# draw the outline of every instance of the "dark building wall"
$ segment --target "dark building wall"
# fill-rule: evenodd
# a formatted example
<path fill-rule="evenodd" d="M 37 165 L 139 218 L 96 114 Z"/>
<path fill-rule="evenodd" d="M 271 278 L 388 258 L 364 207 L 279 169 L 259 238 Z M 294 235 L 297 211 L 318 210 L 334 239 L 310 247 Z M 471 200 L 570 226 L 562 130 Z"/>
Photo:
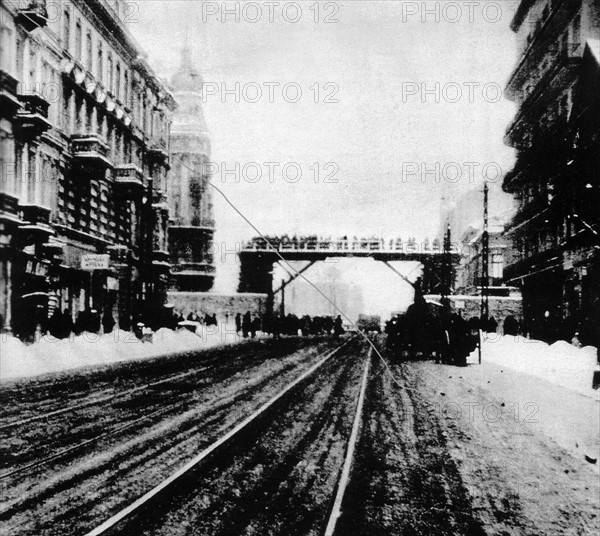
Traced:
<path fill-rule="evenodd" d="M 521 46 L 517 66 L 507 86 L 507 95 L 519 105 L 519 111 L 507 131 L 506 142 L 518 150 L 516 166 L 504 179 L 503 188 L 515 196 L 519 208 L 506 232 L 513 242 L 515 258 L 506 271 L 507 282 L 522 287 L 525 320 L 533 335 L 549 340 L 560 338 L 570 339 L 576 330 L 586 330 L 600 308 L 600 296 L 597 286 L 600 218 L 600 179 L 598 175 L 600 116 L 598 112 L 599 34 L 598 2 L 593 0 L 535 1 L 522 1 L 512 24 Z"/>

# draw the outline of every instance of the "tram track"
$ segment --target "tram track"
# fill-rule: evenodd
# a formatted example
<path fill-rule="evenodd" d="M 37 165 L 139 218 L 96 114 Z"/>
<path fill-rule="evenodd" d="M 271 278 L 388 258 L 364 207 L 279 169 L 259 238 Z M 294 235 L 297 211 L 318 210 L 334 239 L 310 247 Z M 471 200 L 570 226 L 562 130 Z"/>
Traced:
<path fill-rule="evenodd" d="M 80 404 L 67 408 L 59 415 L 48 416 L 48 422 L 40 423 L 27 419 L 23 425 L 12 429 L 11 434 L 5 429 L 0 435 L 0 452 L 2 456 L 0 482 L 4 479 L 45 464 L 49 461 L 91 445 L 100 439 L 110 437 L 133 428 L 149 418 L 185 410 L 187 404 L 200 404 L 211 398 L 218 398 L 218 393 L 213 396 L 206 394 L 212 384 L 233 381 L 243 373 L 256 379 L 257 375 L 254 371 L 259 370 L 265 362 L 275 357 L 271 355 L 261 355 L 246 361 L 243 366 L 222 362 L 213 367 L 198 367 L 104 398 L 104 403 L 99 405 L 98 399 L 86 404 Z M 280 366 L 285 365 L 294 352 L 279 356 L 277 364 L 269 377 L 273 377 Z M 254 383 L 250 382 L 244 387 L 251 388 Z M 166 413 L 161 410 L 166 407 Z"/>
<path fill-rule="evenodd" d="M 357 445 L 355 463 L 342 506 L 342 511 L 335 535 L 360 536 L 383 534 L 438 534 L 442 536 L 482 536 L 486 534 L 474 508 L 466 486 L 454 461 L 449 454 L 444 435 L 437 420 L 407 377 L 405 363 L 386 363 L 382 360 L 374 360 L 373 373 L 368 384 L 364 415 L 363 432 Z"/>
<path fill-rule="evenodd" d="M 0 475 L 0 481 L 17 476 L 82 449 L 104 439 L 110 438 L 135 428 L 139 424 L 155 417 L 166 416 L 171 413 L 178 413 L 190 404 L 190 400 L 186 399 L 176 404 L 172 404 L 167 407 L 161 407 L 157 410 L 149 412 L 125 424 L 122 424 L 111 430 L 103 432 L 78 444 L 72 445 L 50 455 L 23 466 L 11 470 Z M 213 422 L 224 412 L 229 410 L 243 399 L 247 391 L 253 389 L 259 389 L 267 385 L 277 376 L 292 370 L 292 366 L 287 366 L 263 377 L 259 381 L 246 383 L 244 387 L 232 400 L 224 401 L 218 397 L 211 400 L 211 409 L 204 413 L 204 421 Z M 0 518 L 3 512 L 0 511 Z M 198 431 L 197 427 L 193 428 Z"/>
<path fill-rule="evenodd" d="M 273 356 L 272 343 L 265 343 L 257 341 L 246 341 L 243 345 L 232 348 L 219 349 L 209 352 L 205 350 L 198 352 L 179 352 L 140 362 L 118 364 L 112 367 L 95 367 L 90 371 L 76 369 L 59 374 L 59 381 L 70 398 L 65 400 L 52 394 L 55 382 L 53 378 L 21 382 L 14 380 L 3 386 L 2 395 L 3 404 L 0 413 L 0 432 L 63 415 L 109 402 L 203 372 L 228 363 L 233 368 L 240 365 L 240 356 L 251 354 L 254 361 L 267 359 Z M 148 374 L 157 375 L 161 378 L 152 382 L 143 381 Z M 14 416 L 25 412 L 34 414 L 28 417 L 20 418 Z M 34 384 L 32 388 L 21 387 L 21 383 Z M 181 368 L 191 367 L 190 371 L 180 372 Z M 46 400 L 35 400 L 41 396 L 47 396 Z M 65 405 L 74 399 L 82 401 Z M 172 369 L 176 372 L 164 377 Z M 290 352 L 296 349 L 290 345 Z M 137 385 L 141 378 L 143 385 Z M 15 408 L 15 399 L 19 401 Z M 190 364 L 191 355 L 194 362 Z M 110 391 L 108 395 L 101 394 Z M 63 382 L 60 377 L 66 378 Z"/>
<path fill-rule="evenodd" d="M 18 428 L 31 423 L 49 419 L 91 407 L 127 398 L 134 394 L 143 392 L 155 387 L 174 381 L 198 374 L 207 370 L 209 367 L 203 366 L 193 370 L 178 374 L 128 390 L 110 395 L 105 396 L 46 413 L 44 413 L 23 419 L 14 421 L 0 425 L 0 431 Z"/>
<path fill-rule="evenodd" d="M 293 377 L 316 360 L 320 351 L 332 346 L 329 342 L 320 342 L 315 346 L 313 341 L 299 357 L 292 353 L 286 358 L 276 360 L 268 375 L 254 368 L 232 374 L 229 388 L 216 384 L 200 401 L 200 410 L 186 409 L 180 416 L 174 411 L 175 418 L 162 419 L 147 432 L 141 433 L 131 423 L 100 435 L 85 445 L 72 445 L 41 460 L 8 475 L 2 483 L 5 507 L 0 514 L 0 520 L 10 520 L 21 526 L 13 534 L 30 534 L 51 533 L 41 530 L 53 517 L 56 521 L 69 518 L 81 517 L 81 527 L 86 525 L 117 501 L 105 500 L 112 486 L 120 486 L 114 470 L 128 474 L 134 483 L 121 491 L 123 501 L 140 491 L 144 482 L 156 480 L 157 476 L 176 464 L 177 459 L 185 459 L 188 453 L 203 445 L 229 422 L 238 420 L 240 408 L 251 407 L 261 400 L 261 393 L 267 393 L 287 378 Z M 95 441 L 99 443 L 91 453 L 86 453 Z M 139 422 L 148 419 L 149 415 L 140 415 Z M 55 534 L 73 534 L 69 529 Z M 92 489 L 98 489 L 93 498 L 89 495 Z M 65 495 L 70 498 L 65 501 L 57 498 Z M 84 506 L 92 498 L 89 508 Z M 106 443 L 109 439 L 115 446 Z"/>
<path fill-rule="evenodd" d="M 322 525 L 327 523 L 327 513 L 334 491 L 340 492 L 340 481 L 347 479 L 354 443 L 358 436 L 370 357 L 359 357 L 366 352 L 362 344 L 354 339 L 351 350 L 344 344 L 327 354 L 308 370 L 285 387 L 257 410 L 150 491 L 91 531 L 86 536 L 118 534 L 189 534 L 177 522 L 178 510 L 182 503 L 193 510 L 195 499 L 193 488 L 197 486 L 205 493 L 208 488 L 215 490 L 215 496 L 193 534 L 213 534 L 207 527 L 220 527 L 214 534 L 226 535 L 251 533 L 270 534 L 293 534 L 292 526 L 302 527 L 306 534 L 320 534 Z M 261 518 L 266 511 L 292 514 L 312 509 L 305 503 L 303 508 L 287 508 L 287 503 L 298 494 L 290 486 L 289 477 L 299 477 L 298 467 L 310 467 L 311 462 L 326 469 L 321 476 L 327 483 L 328 492 L 322 492 L 319 485 L 303 498 L 312 500 L 314 492 L 321 494 L 317 519 L 305 519 L 299 524 L 295 521 L 286 529 L 270 530 L 282 522 L 271 523 Z M 258 464 L 260 477 L 247 484 L 247 494 L 235 487 L 248 476 L 246 464 L 255 461 L 254 455 L 264 461 Z M 221 509 L 230 499 L 221 500 L 231 492 L 244 503 L 234 516 L 223 516 Z M 235 489 L 227 490 L 221 485 L 225 482 L 233 485 Z M 309 478 L 315 484 L 317 480 L 314 475 Z M 264 508 L 264 499 L 271 504 Z M 289 419 L 290 415 L 296 416 L 294 422 Z M 220 520 L 215 525 L 214 515 Z M 271 466 L 266 460 L 276 462 Z M 159 526 L 166 519 L 166 526 Z M 175 505 L 175 512 L 169 511 Z"/>
<path fill-rule="evenodd" d="M 174 490 L 177 495 L 182 491 L 176 487 L 186 486 L 182 482 L 187 479 L 204 464 L 219 457 L 228 456 L 224 452 L 235 451 L 240 438 L 246 438 L 250 428 L 257 425 L 261 420 L 270 419 L 272 412 L 276 414 L 279 409 L 276 405 L 288 402 L 291 395 L 310 377 L 335 355 L 348 343 L 345 343 L 327 354 L 308 370 L 290 383 L 264 404 L 223 436 L 209 446 L 184 466 L 164 480 L 160 484 L 97 527 L 85 535 L 88 536 L 97 536 L 122 533 L 133 534 L 137 533 L 135 527 L 139 522 L 140 516 L 147 518 L 151 508 L 152 510 L 150 517 L 156 518 L 158 504 L 173 502 L 173 497 L 168 495 Z M 251 430 L 251 434 L 257 434 L 258 430 Z M 227 533 L 234 534 L 228 529 Z M 239 517 L 235 523 L 239 523 Z"/>

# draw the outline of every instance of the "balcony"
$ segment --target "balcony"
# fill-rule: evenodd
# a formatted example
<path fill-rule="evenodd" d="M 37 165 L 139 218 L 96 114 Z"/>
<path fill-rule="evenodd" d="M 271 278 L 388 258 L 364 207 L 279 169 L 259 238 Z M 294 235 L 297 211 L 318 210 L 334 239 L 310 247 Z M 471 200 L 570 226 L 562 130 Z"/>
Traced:
<path fill-rule="evenodd" d="M 159 163 L 164 164 L 168 163 L 169 159 L 169 156 L 167 148 L 167 143 L 163 138 L 150 144 L 148 148 L 148 154 L 149 158 Z"/>
<path fill-rule="evenodd" d="M 46 26 L 48 14 L 46 8 L 46 4 L 45 0 L 30 0 L 26 3 L 26 7 L 18 8 L 17 18 L 17 22 L 23 26 L 27 32 L 30 32 L 37 28 Z"/>
<path fill-rule="evenodd" d="M 49 224 L 51 211 L 47 208 L 33 204 L 19 205 L 20 216 L 23 222 L 19 229 L 24 244 L 28 244 L 36 242 L 47 242 L 49 237 L 55 234 L 53 229 Z"/>
<path fill-rule="evenodd" d="M 135 164 L 131 163 L 127 164 L 122 164 L 114 167 L 115 184 L 126 186 L 129 188 L 138 189 L 141 191 L 144 187 L 143 176 L 143 170 Z"/>
<path fill-rule="evenodd" d="M 83 167 L 88 168 L 104 170 L 112 167 L 112 163 L 108 158 L 108 146 L 98 135 L 92 134 L 90 135 L 75 135 L 71 136 L 71 150 L 74 163 Z"/>
<path fill-rule="evenodd" d="M 536 79 L 526 94 L 518 112 L 507 128 L 505 136 L 505 143 L 510 146 L 518 146 L 524 142 L 523 137 L 524 129 L 531 128 L 531 124 L 536 126 L 539 119 L 538 115 L 530 117 L 536 103 L 541 102 L 543 95 L 549 92 L 553 83 L 560 87 L 568 85 L 564 80 L 573 75 L 581 62 L 583 51 L 582 45 L 578 43 L 564 43 L 560 45 L 555 45 L 553 49 L 554 53 L 547 57 L 546 61 L 541 64 L 535 72 Z M 530 142 L 524 145 L 529 146 Z"/>
<path fill-rule="evenodd" d="M 19 101 L 17 92 L 18 80 L 4 70 L 0 70 L 0 108 L 2 111 L 2 117 L 12 117 L 21 106 L 21 102 Z"/>
<path fill-rule="evenodd" d="M 567 0 L 556 0 L 553 4 L 549 13 L 544 17 L 536 21 L 533 31 L 528 38 L 525 48 L 521 53 L 519 61 L 506 86 L 506 96 L 512 101 L 523 77 L 529 77 L 536 69 L 541 61 L 537 54 L 545 53 L 546 47 L 544 40 L 548 36 L 561 35 L 566 25 L 566 21 L 572 17 L 578 8 L 578 3 Z M 523 22 L 529 9 L 534 2 L 530 0 L 525 0 L 519 5 L 517 14 L 510 27 L 516 32 Z"/>
<path fill-rule="evenodd" d="M 51 123 L 48 119 L 48 114 L 49 102 L 38 94 L 22 94 L 18 96 L 22 104 L 22 108 L 16 113 L 16 127 L 20 133 L 33 138 L 37 137 L 52 127 Z"/>
<path fill-rule="evenodd" d="M 23 223 L 19 217 L 19 211 L 18 198 L 5 192 L 0 192 L 0 220 L 4 225 L 8 224 L 13 226 Z"/>
<path fill-rule="evenodd" d="M 527 254 L 522 258 L 505 267 L 503 277 L 506 284 L 533 275 L 546 272 L 562 266 L 562 250 L 556 247 L 540 252 L 532 252 Z"/>

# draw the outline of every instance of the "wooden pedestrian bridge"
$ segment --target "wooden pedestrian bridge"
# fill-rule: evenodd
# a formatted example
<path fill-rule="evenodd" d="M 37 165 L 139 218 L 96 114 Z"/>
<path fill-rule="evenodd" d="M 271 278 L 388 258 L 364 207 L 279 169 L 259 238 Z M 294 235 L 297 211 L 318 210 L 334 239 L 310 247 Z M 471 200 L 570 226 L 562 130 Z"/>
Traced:
<path fill-rule="evenodd" d="M 281 291 L 297 277 L 316 262 L 334 258 L 369 258 L 383 262 L 401 277 L 404 277 L 389 263 L 397 261 L 418 262 L 423 265 L 422 276 L 419 282 L 421 292 L 431 294 L 446 292 L 461 256 L 460 245 L 446 240 L 446 247 L 438 240 L 418 242 L 414 239 L 403 240 L 399 238 L 388 239 L 379 237 L 357 238 L 358 237 L 326 238 L 314 236 L 290 237 L 286 235 L 256 237 L 244 243 L 239 254 L 241 265 L 239 287 L 240 292 L 266 293 L 271 301 L 273 295 Z M 280 262 L 286 262 L 306 261 L 305 265 L 277 288 L 273 289 L 273 264 Z M 415 283 L 407 280 L 411 284 Z"/>

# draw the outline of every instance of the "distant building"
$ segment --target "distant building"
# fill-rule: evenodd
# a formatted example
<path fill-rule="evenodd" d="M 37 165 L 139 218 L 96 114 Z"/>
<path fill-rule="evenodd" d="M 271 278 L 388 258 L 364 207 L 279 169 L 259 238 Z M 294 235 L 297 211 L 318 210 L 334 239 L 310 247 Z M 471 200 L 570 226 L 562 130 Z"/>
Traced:
<path fill-rule="evenodd" d="M 482 271 L 483 229 L 482 222 L 470 224 L 460 238 L 462 250 L 464 254 L 457 272 L 456 293 L 471 293 L 478 292 L 482 284 Z M 488 228 L 489 244 L 488 277 L 487 283 L 491 288 L 503 286 L 504 268 L 506 264 L 510 246 L 510 242 L 504 235 L 505 218 L 496 216 L 490 218 Z"/>
<path fill-rule="evenodd" d="M 559 338 L 570 340 L 576 330 L 598 317 L 600 304 L 600 125 L 600 4 L 597 0 L 521 0 L 511 25 L 519 43 L 518 61 L 506 87 L 507 96 L 519 105 L 518 113 L 507 129 L 505 142 L 518 150 L 516 165 L 504 178 L 503 189 L 513 195 L 519 205 L 507 231 L 514 245 L 514 256 L 504 272 L 507 283 L 522 287 L 525 319 L 532 335 L 549 340 Z"/>
<path fill-rule="evenodd" d="M 442 213 L 442 220 L 450 225 L 452 242 L 457 244 L 462 254 L 456 273 L 451 299 L 454 308 L 460 309 L 465 319 L 481 315 L 481 295 L 483 280 L 483 191 L 474 190 L 465 193 Z M 509 314 L 521 321 L 522 311 L 521 295 L 518 288 L 505 285 L 504 272 L 506 266 L 512 259 L 512 243 L 504 234 L 505 226 L 513 215 L 512 200 L 493 185 L 490 192 L 488 231 L 489 243 L 488 269 L 489 313 L 500 325 Z"/>
<path fill-rule="evenodd" d="M 123 22 L 120 0 L 52 2 L 32 0 L 0 4 L 1 82 L 2 189 L 0 195 L 0 310 L 4 328 L 28 337 L 56 308 L 69 309 L 74 319 L 80 311 L 92 308 L 121 322 L 121 327 L 128 328 L 136 312 L 149 311 L 149 302 L 160 307 L 167 292 L 169 266 L 166 262 L 168 211 L 164 202 L 169 156 L 169 128 L 176 103 L 167 87 L 154 75 L 141 49 Z M 49 18 L 47 8 L 54 10 Z"/>
<path fill-rule="evenodd" d="M 181 65 L 171 81 L 175 97 L 179 105 L 179 110 L 175 113 L 171 134 L 171 180 L 168 187 L 168 195 L 171 217 L 169 229 L 169 246 L 170 260 L 173 266 L 172 281 L 172 289 L 180 291 L 205 291 L 212 288 L 215 275 L 215 268 L 212 249 L 214 231 L 213 198 L 210 186 L 209 162 L 211 151 L 210 136 L 205 122 L 202 105 L 203 79 L 192 63 L 191 52 L 187 47 L 182 50 Z"/>

